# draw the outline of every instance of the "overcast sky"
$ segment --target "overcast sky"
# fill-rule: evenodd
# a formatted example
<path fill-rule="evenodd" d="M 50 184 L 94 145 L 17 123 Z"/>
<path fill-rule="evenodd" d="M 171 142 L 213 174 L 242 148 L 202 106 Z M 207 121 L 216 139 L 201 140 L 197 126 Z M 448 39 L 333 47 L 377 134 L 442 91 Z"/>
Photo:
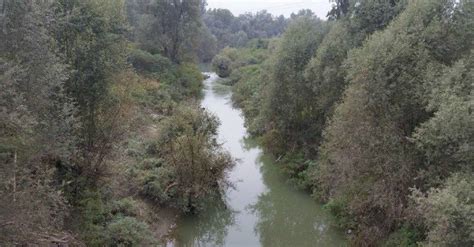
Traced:
<path fill-rule="evenodd" d="M 331 7 L 331 3 L 327 0 L 207 0 L 208 4 L 208 8 L 222 8 L 229 9 L 234 15 L 238 15 L 247 12 L 255 12 L 266 9 L 266 10 L 274 15 L 280 15 L 282 14 L 288 17 L 292 12 L 296 12 L 301 9 L 310 9 L 315 12 L 317 16 L 323 19 L 326 19 L 326 15 Z"/>

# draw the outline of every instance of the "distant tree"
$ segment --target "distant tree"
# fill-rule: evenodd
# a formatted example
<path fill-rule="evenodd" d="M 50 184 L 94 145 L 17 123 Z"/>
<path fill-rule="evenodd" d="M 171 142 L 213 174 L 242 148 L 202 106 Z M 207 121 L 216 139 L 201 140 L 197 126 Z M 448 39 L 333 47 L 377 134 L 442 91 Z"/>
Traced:
<path fill-rule="evenodd" d="M 332 9 L 330 11 L 327 15 L 328 18 L 329 16 L 329 19 L 339 19 L 346 15 L 348 12 L 350 4 L 350 0 L 331 0 L 333 3 Z"/>
<path fill-rule="evenodd" d="M 260 11 L 254 14 L 250 13 L 234 16 L 228 9 L 209 9 L 203 17 L 204 22 L 211 32 L 216 38 L 218 42 L 218 48 L 223 50 L 226 46 L 235 47 L 244 47 L 249 40 L 257 38 L 268 38 L 277 36 L 282 34 L 288 23 L 288 19 L 283 16 L 276 17 L 267 12 L 266 10 Z"/>
<path fill-rule="evenodd" d="M 198 43 L 200 29 L 202 24 L 201 19 L 201 11 L 203 3 L 199 0 L 191 0 L 187 1 L 177 0 L 156 0 L 149 3 L 142 3 L 146 6 L 142 14 L 139 26 L 139 42 L 142 48 L 153 54 L 159 53 L 167 57 L 176 63 L 187 61 L 192 61 L 195 57 L 195 53 Z"/>
<path fill-rule="evenodd" d="M 311 18 L 315 17 L 315 13 L 310 9 L 301 9 L 297 13 L 293 13 L 289 16 L 294 20 L 297 19 L 301 17 L 307 17 Z"/>

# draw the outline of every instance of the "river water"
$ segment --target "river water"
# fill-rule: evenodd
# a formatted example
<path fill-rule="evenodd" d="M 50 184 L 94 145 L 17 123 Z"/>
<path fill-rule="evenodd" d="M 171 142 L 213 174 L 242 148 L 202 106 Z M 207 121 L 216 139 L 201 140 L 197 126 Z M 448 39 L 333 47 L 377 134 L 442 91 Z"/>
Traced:
<path fill-rule="evenodd" d="M 236 166 L 230 173 L 229 179 L 234 183 L 235 188 L 227 190 L 226 207 L 221 203 L 211 203 L 208 209 L 198 216 L 190 216 L 180 219 L 172 235 L 171 246 L 287 246 L 345 246 L 344 235 L 332 226 L 329 215 L 305 192 L 299 191 L 287 183 L 285 177 L 278 168 L 271 156 L 265 155 L 260 147 L 248 136 L 240 110 L 233 107 L 231 100 L 231 89 L 218 83 L 218 75 L 210 73 L 210 78 L 204 81 L 205 86 L 202 106 L 217 116 L 221 122 L 219 130 L 219 139 L 225 149 L 229 151 L 233 157 L 239 160 Z"/>

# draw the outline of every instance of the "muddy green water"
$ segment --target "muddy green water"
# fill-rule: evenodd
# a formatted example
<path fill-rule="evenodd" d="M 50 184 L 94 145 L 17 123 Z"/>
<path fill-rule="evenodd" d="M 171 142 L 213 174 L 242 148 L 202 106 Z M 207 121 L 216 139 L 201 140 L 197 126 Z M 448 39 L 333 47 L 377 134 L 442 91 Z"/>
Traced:
<path fill-rule="evenodd" d="M 217 83 L 218 77 L 212 72 L 209 79 L 205 80 L 204 97 L 201 104 L 220 119 L 219 139 L 232 156 L 240 160 L 230 174 L 229 179 L 235 184 L 235 188 L 227 190 L 226 207 L 220 203 L 210 203 L 209 208 L 198 216 L 190 217 L 185 217 L 179 220 L 170 240 L 167 246 L 290 246 L 346 246 L 343 234 L 332 226 L 330 216 L 305 192 L 299 191 L 286 182 L 285 178 L 272 158 L 264 154 L 261 148 L 248 137 L 241 111 L 232 106 L 230 89 Z"/>

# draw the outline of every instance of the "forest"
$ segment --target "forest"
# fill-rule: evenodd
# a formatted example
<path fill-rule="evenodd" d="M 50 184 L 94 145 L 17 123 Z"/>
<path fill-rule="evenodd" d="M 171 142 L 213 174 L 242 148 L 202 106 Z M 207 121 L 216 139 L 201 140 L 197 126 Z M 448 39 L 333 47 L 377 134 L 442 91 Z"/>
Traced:
<path fill-rule="evenodd" d="M 307 8 L 287 17 L 264 11 L 235 15 L 230 10 L 209 8 L 205 0 L 1 0 L 0 8 L 0 246 L 159 246 L 164 244 L 178 218 L 206 214 L 206 206 L 211 200 L 226 209 L 227 192 L 235 187 L 228 174 L 239 165 L 239 158 L 225 148 L 218 137 L 222 120 L 201 105 L 207 72 L 204 65 L 208 63 L 219 77 L 219 85 L 231 88 L 233 107 L 241 110 L 247 132 L 274 160 L 274 166 L 283 172 L 288 184 L 310 195 L 315 207 L 319 205 L 332 217 L 334 226 L 343 233 L 347 246 L 474 246 L 474 1 L 467 0 L 331 0 L 332 9 L 323 20 Z M 288 246 L 262 241 L 261 246 Z M 300 210 L 295 203 L 289 210 Z"/>

